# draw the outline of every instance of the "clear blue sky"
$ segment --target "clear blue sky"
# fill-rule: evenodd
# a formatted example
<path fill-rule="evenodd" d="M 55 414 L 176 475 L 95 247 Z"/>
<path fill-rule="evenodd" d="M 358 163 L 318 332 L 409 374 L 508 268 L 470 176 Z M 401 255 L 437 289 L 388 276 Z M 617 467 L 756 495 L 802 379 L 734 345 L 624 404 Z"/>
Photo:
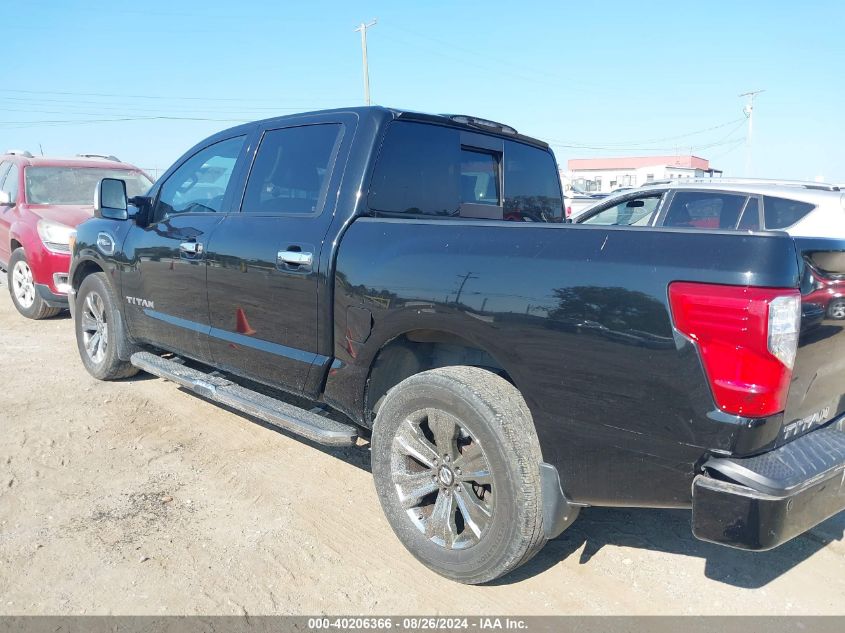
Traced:
<path fill-rule="evenodd" d="M 304 110 L 363 104 L 359 34 L 352 31 L 361 20 L 379 19 L 369 35 L 371 89 L 374 103 L 424 111 L 467 113 L 509 123 L 522 132 L 551 141 L 561 164 L 574 157 L 694 152 L 733 175 L 743 174 L 745 155 L 741 91 L 764 89 L 755 108 L 754 167 L 757 176 L 825 179 L 845 183 L 845 4 L 842 0 L 659 2 L 512 2 L 323 2 L 179 0 L 26 2 L 6 0 L 3 13 L 5 65 L 0 93 L 0 145 L 66 155 L 83 151 L 111 153 L 146 168 L 166 167 L 191 145 L 213 132 L 239 122 Z M 215 120 L 167 120 L 101 121 L 145 117 L 177 117 Z"/>

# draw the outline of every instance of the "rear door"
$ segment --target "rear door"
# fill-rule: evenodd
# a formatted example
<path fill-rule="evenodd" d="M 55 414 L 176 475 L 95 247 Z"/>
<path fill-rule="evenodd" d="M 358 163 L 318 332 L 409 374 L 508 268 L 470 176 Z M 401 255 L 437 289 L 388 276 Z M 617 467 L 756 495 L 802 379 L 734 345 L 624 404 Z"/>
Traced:
<path fill-rule="evenodd" d="M 121 276 L 128 323 L 133 336 L 161 347 L 203 361 L 209 360 L 208 341 L 209 319 L 206 287 L 207 251 L 212 233 L 232 206 L 237 187 L 233 186 L 233 176 L 245 155 L 246 137 L 242 135 L 214 142 L 184 158 L 180 164 L 156 186 L 151 218 L 147 226 L 133 226 L 124 243 L 124 250 L 129 264 Z"/>
<path fill-rule="evenodd" d="M 307 380 L 313 364 L 325 366 L 330 358 L 318 354 L 318 319 L 331 316 L 328 303 L 320 310 L 319 278 L 327 272 L 320 269 L 320 255 L 335 209 L 336 199 L 357 117 L 347 113 L 302 117 L 286 120 L 283 127 L 270 124 L 259 130 L 260 139 L 243 194 L 239 212 L 229 215 L 214 234 L 208 249 L 208 285 L 211 352 L 215 366 L 294 392 L 313 393 L 317 388 Z"/>
<path fill-rule="evenodd" d="M 801 279 L 802 309 L 801 333 L 785 415 L 781 441 L 788 441 L 824 423 L 845 412 L 845 241 L 829 239 L 794 238 L 803 270 Z"/>

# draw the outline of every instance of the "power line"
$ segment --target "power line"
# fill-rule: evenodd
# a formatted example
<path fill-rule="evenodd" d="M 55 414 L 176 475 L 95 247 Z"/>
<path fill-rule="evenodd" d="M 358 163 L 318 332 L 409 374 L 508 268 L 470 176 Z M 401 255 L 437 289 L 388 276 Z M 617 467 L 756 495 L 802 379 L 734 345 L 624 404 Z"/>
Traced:
<path fill-rule="evenodd" d="M 164 112 L 183 111 L 196 112 L 200 111 L 220 113 L 253 111 L 258 112 L 289 111 L 303 111 L 311 109 L 319 109 L 326 106 L 310 105 L 246 106 L 237 108 L 233 105 L 222 105 L 222 109 L 214 106 L 198 108 L 189 104 L 163 105 L 153 108 L 141 106 L 131 103 L 122 103 L 114 101 L 104 101 L 78 100 L 72 101 L 57 99 L 10 97 L 0 97 L 0 102 L 10 102 L 9 105 L 25 106 L 30 105 L 52 105 L 56 107 L 61 106 L 71 108 L 87 108 L 91 106 L 96 106 L 100 109 L 107 110 L 128 110 L 146 112 Z M 355 101 L 355 99 L 348 99 L 344 101 L 348 104 Z"/>
<path fill-rule="evenodd" d="M 603 150 L 606 151 L 639 151 L 654 152 L 658 151 L 663 152 L 675 152 L 679 149 L 677 145 L 673 147 L 646 147 L 648 148 L 638 147 L 626 148 L 622 147 L 586 146 L 578 146 L 577 149 Z M 730 139 L 728 140 L 705 144 L 685 146 L 693 150 L 698 150 L 709 149 L 722 146 L 730 143 L 738 139 Z M 572 148 L 572 146 L 549 143 L 553 147 L 561 147 Z M 738 140 L 744 140 L 744 136 L 743 138 Z"/>
<path fill-rule="evenodd" d="M 118 122 L 141 121 L 189 121 L 243 123 L 248 122 L 248 120 L 242 119 L 221 119 L 198 117 L 179 117 L 157 116 L 152 116 L 148 117 L 127 117 L 104 119 L 49 120 L 31 121 L 12 121 L 0 122 L 0 128 L 11 129 L 23 129 L 31 127 L 65 125 L 76 125 Z"/>
<path fill-rule="evenodd" d="M 684 134 L 639 141 L 633 141 L 601 143 L 578 143 L 552 140 L 547 141 L 554 146 L 564 147 L 578 149 L 596 149 L 611 150 L 616 149 L 625 150 L 660 142 L 669 141 L 685 138 L 727 127 L 733 124 L 740 123 L 740 126 L 745 123 L 745 117 L 737 119 Z"/>
<path fill-rule="evenodd" d="M 139 95 L 108 93 L 84 92 L 58 91 L 44 91 L 12 89 L 3 88 L 3 92 L 39 95 L 45 94 L 52 95 L 85 96 L 137 99 L 166 100 L 179 101 L 215 101 L 238 102 L 250 102 L 257 101 L 272 102 L 276 100 L 271 98 L 233 97 L 205 97 L 173 96 L 151 95 L 147 94 Z"/>
<path fill-rule="evenodd" d="M 714 156 L 710 157 L 710 160 L 713 161 L 717 160 L 726 156 L 737 150 L 745 141 L 745 137 L 733 140 L 733 146 L 729 149 Z M 726 144 L 727 146 L 731 144 Z"/>

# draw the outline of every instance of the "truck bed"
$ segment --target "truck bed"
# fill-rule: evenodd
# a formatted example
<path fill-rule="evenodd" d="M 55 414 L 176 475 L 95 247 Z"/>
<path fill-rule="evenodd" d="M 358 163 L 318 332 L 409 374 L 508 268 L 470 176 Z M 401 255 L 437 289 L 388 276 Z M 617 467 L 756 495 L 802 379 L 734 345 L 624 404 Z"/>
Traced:
<path fill-rule="evenodd" d="M 605 505 L 688 507 L 690 487 L 703 453 L 752 454 L 784 442 L 783 427 L 835 399 L 819 424 L 830 420 L 843 408 L 842 327 L 826 321 L 803 331 L 786 413 L 758 420 L 729 415 L 716 408 L 696 349 L 673 328 L 667 293 L 668 283 L 679 280 L 732 285 L 797 288 L 806 270 L 793 239 L 782 233 L 741 234 L 736 232 L 473 222 L 396 220 L 365 218 L 356 220 L 343 237 L 337 264 L 335 303 L 338 314 L 362 310 L 372 317 L 372 330 L 365 343 L 351 350 L 343 319 L 338 319 L 334 350 L 339 366 L 327 377 L 326 400 L 343 404 L 359 387 L 378 348 L 411 330 L 446 330 L 471 345 L 487 349 L 524 395 L 532 412 L 546 460 L 557 467 L 573 501 Z M 828 249 L 845 249 L 845 244 L 825 242 Z"/>

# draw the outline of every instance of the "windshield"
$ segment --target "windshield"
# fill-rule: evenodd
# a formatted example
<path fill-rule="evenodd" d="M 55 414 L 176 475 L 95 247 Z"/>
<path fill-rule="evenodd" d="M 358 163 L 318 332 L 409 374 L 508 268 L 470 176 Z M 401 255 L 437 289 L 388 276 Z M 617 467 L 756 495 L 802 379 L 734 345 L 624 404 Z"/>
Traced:
<path fill-rule="evenodd" d="M 114 178 L 124 180 L 126 184 L 127 196 L 132 197 L 144 194 L 153 183 L 141 172 L 122 169 L 113 169 L 70 167 L 27 167 L 25 171 L 26 189 L 26 198 L 29 204 L 69 205 L 93 205 L 95 187 L 102 178 Z"/>

